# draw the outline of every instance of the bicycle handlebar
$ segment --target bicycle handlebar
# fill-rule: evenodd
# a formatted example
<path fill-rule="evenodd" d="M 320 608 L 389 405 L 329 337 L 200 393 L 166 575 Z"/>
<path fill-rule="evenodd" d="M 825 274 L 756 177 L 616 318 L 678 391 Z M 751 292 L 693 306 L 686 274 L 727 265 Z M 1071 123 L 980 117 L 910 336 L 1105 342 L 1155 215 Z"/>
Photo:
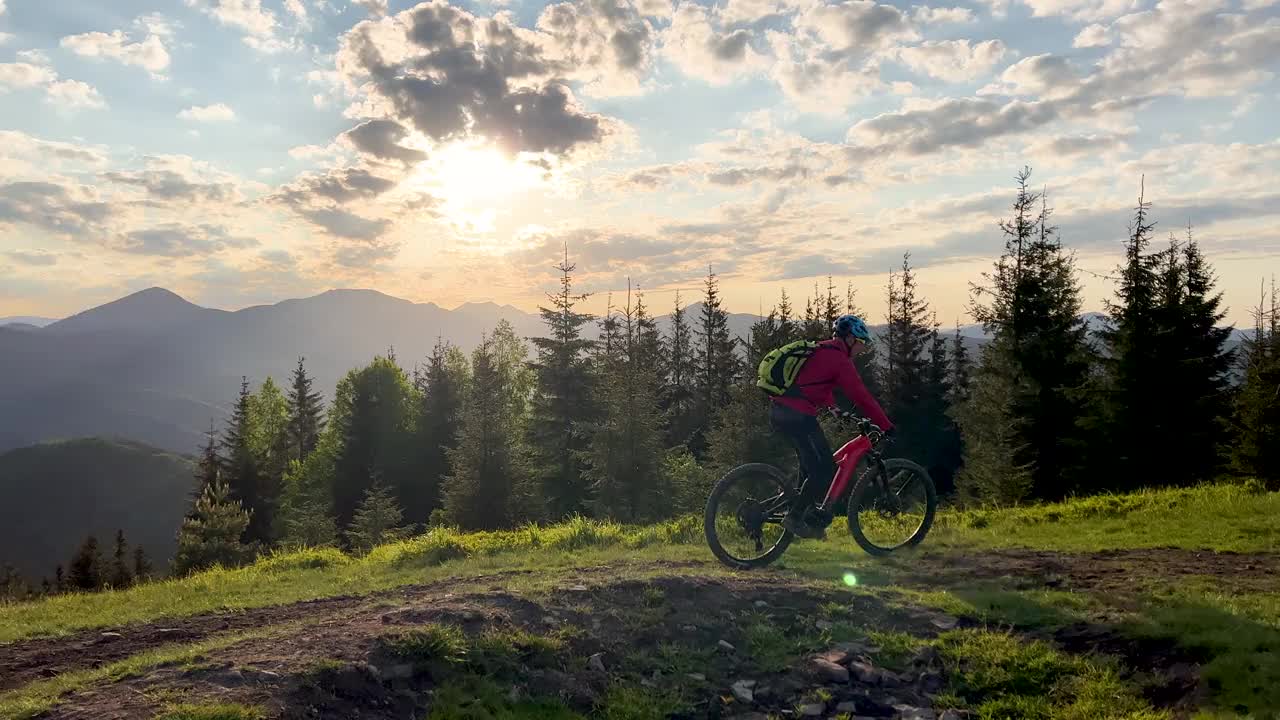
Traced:
<path fill-rule="evenodd" d="M 872 441 L 873 445 L 878 445 L 882 442 L 889 439 L 884 430 L 875 424 L 869 419 L 852 412 L 839 409 L 833 409 L 829 412 L 838 419 L 849 422 L 856 423 L 860 433 L 868 437 Z"/>

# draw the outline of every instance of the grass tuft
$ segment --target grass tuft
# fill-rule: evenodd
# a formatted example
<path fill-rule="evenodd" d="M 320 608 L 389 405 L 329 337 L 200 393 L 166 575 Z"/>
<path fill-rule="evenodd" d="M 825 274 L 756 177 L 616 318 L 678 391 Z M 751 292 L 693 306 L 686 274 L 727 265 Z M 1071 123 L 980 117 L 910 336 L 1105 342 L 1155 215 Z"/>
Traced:
<path fill-rule="evenodd" d="M 161 715 L 157 716 L 154 720 L 263 720 L 265 713 L 256 707 L 234 704 L 222 703 L 218 704 L 181 704 L 169 706 Z"/>

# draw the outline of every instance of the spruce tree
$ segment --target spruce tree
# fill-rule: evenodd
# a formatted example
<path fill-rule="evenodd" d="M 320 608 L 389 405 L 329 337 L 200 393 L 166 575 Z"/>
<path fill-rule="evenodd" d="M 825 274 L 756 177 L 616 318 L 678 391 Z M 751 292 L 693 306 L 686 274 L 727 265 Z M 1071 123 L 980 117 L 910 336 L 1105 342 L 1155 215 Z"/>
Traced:
<path fill-rule="evenodd" d="M 1013 373 L 999 393 L 985 395 L 983 413 L 959 413 L 966 454 L 981 439 L 985 448 L 996 447 L 990 438 L 998 436 L 1015 455 L 1009 465 L 1031 475 L 1030 496 L 1055 499 L 1086 486 L 1093 478 L 1084 461 L 1090 448 L 1081 429 L 1088 415 L 1091 354 L 1086 342 L 1086 328 L 1081 318 L 1081 291 L 1072 254 L 1065 251 L 1050 220 L 1052 212 L 1043 196 L 1029 190 L 1030 169 L 1025 167 L 1017 176 L 1017 190 L 1011 218 L 998 223 L 1005 238 L 1005 250 L 981 283 L 974 286 L 970 312 L 992 336 L 983 352 L 981 370 L 975 374 L 971 392 L 976 396 L 979 384 L 992 381 L 993 368 Z M 995 422 L 998 427 L 984 428 L 965 424 L 969 422 Z M 1005 410 L 1013 416 L 996 421 Z M 1018 493 L 1004 493 L 1006 500 Z"/>
<path fill-rule="evenodd" d="M 1176 425 L 1182 421 L 1176 334 L 1181 332 L 1182 269 L 1177 244 L 1162 252 L 1149 251 L 1154 224 L 1150 212 L 1151 204 L 1140 194 L 1125 248 L 1125 263 L 1120 267 L 1116 301 L 1109 303 L 1109 326 L 1102 332 L 1107 349 L 1107 417 L 1110 423 L 1106 433 L 1110 446 L 1108 484 L 1111 490 L 1130 490 L 1145 484 L 1169 484 L 1177 482 L 1182 458 L 1167 449 Z"/>
<path fill-rule="evenodd" d="M 510 377 L 499 358 L 494 340 L 486 337 L 472 354 L 471 380 L 468 389 L 457 446 L 449 451 L 450 473 L 445 479 L 443 491 L 443 517 L 449 523 L 469 530 L 497 529 L 509 526 L 519 509 L 514 507 L 513 495 L 514 487 L 513 468 L 517 460 L 512 418 L 513 395 Z"/>
<path fill-rule="evenodd" d="M 663 343 L 664 369 L 663 407 L 667 417 L 667 447 L 691 447 L 697 422 L 696 417 L 694 340 L 685 309 L 681 304 L 681 297 L 677 291 L 670 327 Z"/>
<path fill-rule="evenodd" d="M 287 398 L 271 378 L 267 377 L 250 401 L 252 435 L 250 444 L 259 473 L 258 505 L 254 513 L 264 513 L 268 524 L 263 530 L 264 534 L 257 539 L 265 543 L 274 541 L 274 522 L 278 512 L 284 476 L 292 459 L 292 442 L 289 436 L 289 408 Z"/>
<path fill-rule="evenodd" d="M 935 435 L 934 428 L 939 422 L 926 396 L 928 392 L 929 349 L 935 326 L 927 302 L 917 294 L 915 274 L 909 264 L 909 255 L 904 255 L 901 272 L 890 274 L 887 292 L 888 306 L 888 321 L 884 337 L 881 343 L 884 362 L 882 378 L 882 400 L 885 410 L 896 426 L 902 439 L 901 448 L 925 460 L 931 453 Z"/>
<path fill-rule="evenodd" d="M 85 591 L 94 591 L 100 589 L 104 583 L 102 559 L 96 536 L 90 535 L 84 541 L 71 561 L 68 579 L 70 586 L 74 589 Z"/>
<path fill-rule="evenodd" d="M 242 542 L 251 521 L 251 512 L 243 508 L 242 503 L 231 494 L 229 486 L 219 481 L 206 489 L 189 517 L 184 520 L 178 534 L 178 545 L 173 566 L 173 574 L 180 576 L 218 564 L 223 566 L 232 567 L 252 559 L 255 547 Z"/>
<path fill-rule="evenodd" d="M 288 398 L 288 423 L 287 436 L 292 458 L 301 460 L 311 453 L 319 442 L 324 425 L 324 414 L 323 401 L 320 393 L 312 389 L 313 380 L 306 373 L 304 358 L 300 357 L 292 376 Z"/>
<path fill-rule="evenodd" d="M 340 441 L 335 431 L 331 428 L 326 431 L 313 451 L 301 462 L 294 460 L 285 476 L 282 494 L 281 512 L 277 517 L 277 534 L 283 543 L 292 547 L 317 547 L 337 544 L 338 534 L 333 514 L 333 487 L 336 470 L 337 447 Z"/>
<path fill-rule="evenodd" d="M 730 392 L 739 369 L 739 361 L 733 340 L 729 333 L 727 312 L 722 307 L 717 276 L 710 269 L 705 284 L 705 293 L 698 324 L 695 330 L 696 408 L 697 425 L 693 434 L 693 448 L 696 455 L 705 452 L 707 439 L 719 412 L 730 400 Z"/>
<path fill-rule="evenodd" d="M 583 511 L 586 506 L 587 494 L 580 455 L 587 444 L 586 426 L 594 415 L 588 354 L 594 344 L 583 336 L 583 327 L 593 319 L 591 315 L 577 311 L 576 307 L 590 295 L 573 293 L 572 273 L 577 267 L 569 262 L 566 247 L 565 259 L 555 267 L 561 274 L 560 291 L 546 295 L 550 305 L 539 308 L 542 319 L 547 328 L 547 336 L 531 339 L 537 354 L 532 366 L 536 376 L 529 441 L 532 469 L 551 518 L 560 518 Z"/>
<path fill-rule="evenodd" d="M 963 464 L 956 478 L 956 487 L 961 497 L 971 503 L 987 503 L 997 505 L 1014 505 L 1029 499 L 1034 489 L 1032 469 L 1025 460 L 1030 454 L 1023 438 L 1027 435 L 1023 425 L 1029 421 L 1016 410 L 1017 399 L 1029 394 L 1025 377 L 1015 364 L 1013 351 L 999 345 L 1009 341 L 1009 337 L 997 337 L 983 348 L 967 401 L 953 408 L 954 415 L 963 431 Z"/>
<path fill-rule="evenodd" d="M 1215 289 L 1216 278 L 1189 229 L 1186 242 L 1182 247 L 1183 276 L 1185 285 L 1177 331 L 1173 336 L 1179 344 L 1179 393 L 1185 407 L 1183 421 L 1176 426 L 1180 438 L 1177 446 L 1205 448 L 1205 452 L 1183 459 L 1178 480 L 1182 484 L 1212 480 L 1222 467 L 1225 457 L 1227 420 L 1230 416 L 1229 376 L 1236 356 L 1227 346 L 1233 329 L 1221 325 L 1227 314 L 1222 307 L 1222 294 Z"/>
<path fill-rule="evenodd" d="M 60 594 L 66 590 L 66 580 L 63 567 L 60 563 L 55 570 L 54 589 L 55 593 Z"/>
<path fill-rule="evenodd" d="M 406 536 L 408 530 L 402 526 L 403 514 L 391 491 L 380 483 L 376 483 L 367 492 L 364 499 L 356 511 L 347 533 L 348 545 L 357 551 L 366 552 L 379 545 L 399 540 Z"/>
<path fill-rule="evenodd" d="M 973 370 L 968 348 L 958 323 L 952 341 L 950 374 L 949 379 L 950 391 L 949 402 L 953 407 L 968 400 Z"/>
<path fill-rule="evenodd" d="M 138 545 L 134 547 L 133 558 L 133 574 L 135 582 L 143 582 L 150 579 L 153 571 L 152 564 L 147 555 L 142 545 Z"/>
<path fill-rule="evenodd" d="M 466 374 L 458 371 L 460 350 L 439 340 L 434 347 L 425 370 L 415 378 L 417 407 L 414 425 L 415 439 L 413 443 L 416 455 L 412 480 L 403 487 L 400 502 L 404 508 L 405 519 L 413 523 L 427 523 L 432 512 L 440 506 L 441 483 L 448 470 L 448 451 L 456 446 L 461 402 L 465 391 Z"/>
<path fill-rule="evenodd" d="M 108 582 L 112 588 L 119 589 L 127 588 L 133 581 L 133 575 L 130 570 L 128 548 L 123 530 L 118 530 L 116 536 Z"/>
<path fill-rule="evenodd" d="M 738 465 L 747 462 L 766 462 L 786 467 L 793 464 L 794 454 L 785 438 L 772 431 L 768 421 L 770 401 L 755 385 L 755 372 L 744 372 L 733 384 L 728 402 L 721 410 L 709 437 L 707 464 L 712 473 L 721 474 Z M 795 339 L 795 325 L 789 320 L 790 309 L 779 305 L 752 325 L 747 344 L 750 349 L 747 359 L 747 370 L 755 370 L 767 352 Z"/>
<path fill-rule="evenodd" d="M 332 484 L 332 509 L 339 528 L 346 530 L 357 508 L 377 477 L 398 493 L 414 479 L 410 475 L 413 435 L 413 391 L 405 372 L 388 357 L 378 356 L 366 367 L 350 371 L 338 385 L 329 422 L 333 425 L 336 440 Z"/>
<path fill-rule="evenodd" d="M 598 372 L 610 381 L 601 385 L 602 416 L 596 424 L 587 448 L 582 454 L 585 466 L 585 476 L 592 484 L 594 506 L 600 514 L 631 522 L 653 520 L 668 513 L 671 504 L 662 481 L 662 414 L 658 402 L 659 377 L 647 344 L 652 342 L 650 324 L 641 298 L 632 299 L 630 290 L 620 318 L 610 324 L 607 354 L 598 355 Z"/>
<path fill-rule="evenodd" d="M 1255 330 L 1243 345 L 1240 360 L 1243 382 L 1235 397 L 1233 421 L 1236 431 L 1236 440 L 1231 452 L 1231 467 L 1236 473 L 1261 480 L 1271 490 L 1280 489 L 1280 297 L 1273 280 L 1269 296 L 1265 295 L 1254 310 Z"/>
<path fill-rule="evenodd" d="M 880 397 L 883 390 L 880 380 L 879 355 L 880 350 L 878 342 L 871 342 L 854 360 L 855 365 L 864 383 L 873 396 Z M 845 313 L 855 315 L 867 322 L 868 318 L 856 301 L 856 290 L 850 281 L 846 289 Z M 825 329 L 825 336 L 830 336 L 832 328 Z"/>
<path fill-rule="evenodd" d="M 241 392 L 222 438 L 222 464 L 220 476 L 232 497 L 251 513 L 251 520 L 245 531 L 244 542 L 269 544 L 272 538 L 272 514 L 271 499 L 264 491 L 268 483 L 258 455 L 254 449 L 255 435 L 253 401 L 247 378 L 242 378 Z"/>
<path fill-rule="evenodd" d="M 218 439 L 211 422 L 210 430 L 206 433 L 207 441 L 196 467 L 195 481 L 191 498 L 192 506 L 203 494 L 205 489 L 219 481 L 221 476 L 223 463 L 218 454 Z"/>

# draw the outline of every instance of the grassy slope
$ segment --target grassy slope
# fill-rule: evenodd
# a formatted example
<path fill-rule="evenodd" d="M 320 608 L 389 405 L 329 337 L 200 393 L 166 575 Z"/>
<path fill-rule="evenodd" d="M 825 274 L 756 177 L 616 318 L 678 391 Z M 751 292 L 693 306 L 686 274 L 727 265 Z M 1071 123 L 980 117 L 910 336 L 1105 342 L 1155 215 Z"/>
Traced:
<path fill-rule="evenodd" d="M 517 569 L 548 571 L 511 581 L 528 584 L 550 583 L 558 572 L 582 566 L 633 561 L 707 560 L 698 522 L 690 519 L 650 528 L 625 528 L 617 525 L 578 521 L 550 528 L 466 535 L 440 530 L 412 540 L 380 548 L 364 558 L 351 558 L 333 550 L 311 550 L 278 555 L 246 568 L 214 571 L 182 580 L 157 583 L 118 593 L 65 596 L 28 604 L 0 606 L 0 643 L 174 616 L 267 605 L 342 594 L 357 594 L 442 578 L 461 578 Z M 1130 634 L 1172 638 L 1207 657 L 1204 671 L 1214 693 L 1214 705 L 1223 711 L 1280 707 L 1280 594 L 1270 592 L 1226 593 L 1205 582 L 1140 592 L 1123 607 L 1107 596 L 1001 586 L 998 582 L 909 591 L 894 587 L 895 577 L 911 568 L 910 557 L 877 562 L 859 553 L 839 531 L 830 543 L 798 543 L 782 562 L 783 570 L 837 583 L 850 572 L 863 580 L 864 591 L 899 596 L 966 616 L 1027 627 L 1060 625 L 1098 613 L 1120 618 Z M 973 554 L 992 547 L 1022 547 L 1079 552 L 1142 547 L 1172 547 L 1250 552 L 1275 550 L 1280 523 L 1280 494 L 1252 493 L 1240 487 L 1220 486 L 1095 498 L 1025 509 L 944 513 L 926 545 L 930 554 Z M 943 650 L 965 654 L 992 667 L 1017 666 L 1026 651 L 983 638 L 957 639 Z M 1102 693 L 1114 679 L 1107 671 L 1088 669 Z M 709 563 L 697 573 L 729 572 Z M 1089 716 L 1084 705 L 1066 716 Z"/>

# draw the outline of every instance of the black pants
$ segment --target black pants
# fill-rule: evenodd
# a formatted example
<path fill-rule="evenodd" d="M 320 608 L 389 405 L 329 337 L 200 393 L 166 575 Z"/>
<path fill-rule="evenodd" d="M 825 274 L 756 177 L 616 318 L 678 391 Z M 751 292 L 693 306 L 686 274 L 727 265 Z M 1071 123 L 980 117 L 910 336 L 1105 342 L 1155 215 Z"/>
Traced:
<path fill-rule="evenodd" d="M 775 431 L 785 436 L 796 449 L 805 480 L 800 490 L 801 502 L 797 508 L 806 508 L 821 502 L 833 479 L 836 469 L 832 450 L 817 418 L 774 403 L 770 415 L 771 425 Z"/>

